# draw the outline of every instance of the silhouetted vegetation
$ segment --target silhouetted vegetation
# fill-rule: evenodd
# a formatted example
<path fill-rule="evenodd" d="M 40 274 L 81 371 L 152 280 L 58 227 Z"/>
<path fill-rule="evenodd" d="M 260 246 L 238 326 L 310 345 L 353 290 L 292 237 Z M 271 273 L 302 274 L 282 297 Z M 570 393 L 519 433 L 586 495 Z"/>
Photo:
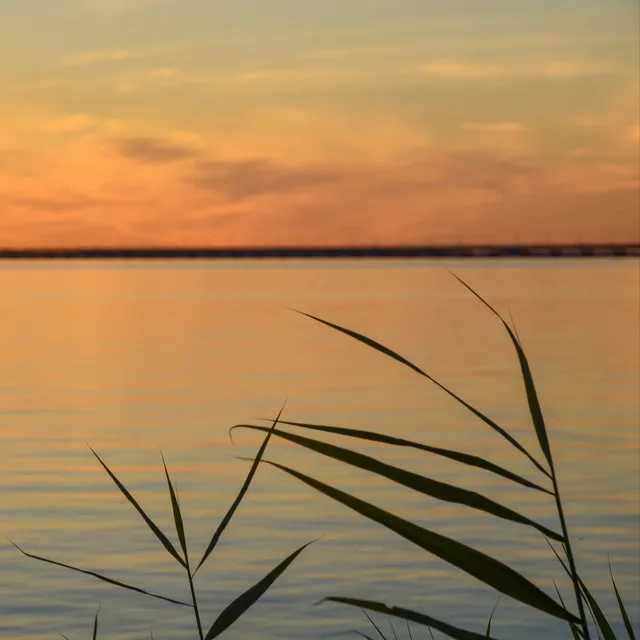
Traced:
<path fill-rule="evenodd" d="M 281 411 L 269 427 L 250 424 L 235 425 L 232 429 L 244 428 L 264 433 L 265 437 L 242 488 L 194 569 L 189 555 L 178 495 L 163 462 L 180 550 L 176 548 L 146 513 L 100 457 L 94 454 L 124 496 L 134 507 L 162 545 L 184 571 L 190 587 L 191 602 L 182 602 L 117 581 L 106 576 L 35 555 L 17 547 L 26 556 L 89 575 L 121 588 L 132 590 L 193 610 L 195 627 L 201 640 L 209 640 L 221 634 L 253 605 L 310 542 L 303 545 L 287 557 L 268 574 L 229 605 L 205 632 L 200 616 L 193 578 L 212 552 L 243 498 L 260 463 L 268 464 L 410 542 L 426 553 L 437 557 L 502 594 L 506 595 L 543 614 L 566 622 L 568 635 L 575 640 L 590 640 L 594 635 L 605 640 L 616 640 L 611 621 L 581 578 L 568 527 L 547 427 L 528 360 L 516 332 L 488 302 L 459 278 L 461 283 L 498 319 L 513 346 L 519 365 L 532 425 L 540 450 L 539 454 L 532 452 L 492 419 L 407 359 L 369 337 L 315 316 L 304 315 L 350 337 L 410 369 L 442 390 L 507 442 L 520 455 L 524 455 L 539 475 L 539 480 L 534 482 L 471 452 L 447 449 L 372 431 L 281 420 Z M 403 518 L 288 466 L 263 458 L 270 437 L 277 437 L 342 463 L 375 475 L 420 495 L 463 506 L 533 529 L 545 538 L 573 587 L 570 603 L 556 586 L 556 598 L 552 597 L 515 569 L 497 558 Z M 389 464 L 353 449 L 331 444 L 315 437 L 300 435 L 300 431 L 311 434 L 328 434 L 362 442 L 376 443 L 390 448 L 407 447 L 431 456 L 445 457 L 453 464 L 481 469 L 521 488 L 547 496 L 557 516 L 558 529 L 552 529 L 471 489 L 462 488 Z M 456 640 L 492 639 L 492 611 L 485 630 L 480 632 L 462 628 L 454 621 L 445 621 L 402 605 L 392 606 L 368 599 L 365 595 L 361 598 L 332 595 L 324 599 L 403 620 L 410 638 L 411 624 L 426 627 L 432 639 L 434 631 Z M 612 585 L 628 640 L 635 640 L 635 633 L 612 573 Z M 378 636 L 385 639 L 385 632 L 367 615 Z M 97 634 L 98 618 L 96 613 L 93 636 Z M 372 638 L 363 632 L 355 632 L 363 638 Z M 282 429 L 285 424 L 295 431 Z M 398 637 L 392 625 L 392 636 Z"/>
<path fill-rule="evenodd" d="M 134 586 L 95 572 L 66 564 L 30 553 L 13 543 L 16 548 L 27 557 L 85 574 L 122 589 L 134 591 L 173 604 L 191 608 L 194 616 L 194 626 L 200 640 L 211 640 L 218 637 L 243 615 L 269 588 L 297 557 L 312 542 L 307 542 L 288 556 L 260 580 L 240 595 L 222 611 L 208 628 L 201 618 L 199 602 L 194 585 L 194 576 L 215 549 L 249 487 L 279 418 L 279 414 L 267 433 L 242 487 L 236 498 L 213 534 L 210 541 L 195 568 L 187 546 L 187 540 L 179 498 L 163 458 L 163 463 L 176 531 L 180 546 L 179 550 L 147 514 L 132 495 L 95 451 L 91 450 L 123 495 L 131 504 L 154 534 L 158 541 L 185 573 L 189 586 L 191 602 L 181 601 Z M 93 636 L 95 640 L 98 627 L 98 613 L 95 614 Z"/>

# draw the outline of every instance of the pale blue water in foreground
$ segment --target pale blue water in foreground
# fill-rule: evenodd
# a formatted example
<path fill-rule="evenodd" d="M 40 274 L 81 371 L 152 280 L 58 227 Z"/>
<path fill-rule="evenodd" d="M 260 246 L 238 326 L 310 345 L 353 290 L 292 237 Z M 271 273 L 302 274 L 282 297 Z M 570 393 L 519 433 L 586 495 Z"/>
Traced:
<path fill-rule="evenodd" d="M 640 617 L 639 281 L 638 260 L 515 261 L 316 262 L 0 263 L 0 539 L 10 538 L 32 552 L 91 569 L 178 598 L 189 598 L 184 577 L 88 451 L 91 443 L 162 527 L 174 531 L 159 452 L 163 451 L 178 486 L 192 550 L 200 554 L 243 481 L 248 466 L 236 457 L 255 454 L 259 438 L 239 430 L 231 444 L 226 431 L 235 423 L 274 416 L 287 397 L 285 418 L 375 430 L 482 455 L 538 481 L 533 466 L 432 384 L 397 363 L 288 309 L 293 307 L 359 330 L 400 352 L 496 420 L 538 453 L 512 347 L 498 322 L 444 270 L 450 266 L 506 314 L 511 313 L 531 362 L 548 423 L 581 571 L 610 614 L 619 621 L 608 572 L 608 556 L 636 628 Z M 222 608 L 303 542 L 322 536 L 224 637 L 231 639 L 355 637 L 350 629 L 374 634 L 360 610 L 316 602 L 328 594 L 361 597 L 407 606 L 483 633 L 497 594 L 272 468 L 263 467 L 219 547 L 197 578 L 207 628 Z M 131 639 L 188 640 L 196 636 L 188 610 L 117 589 L 84 576 L 22 557 L 8 542 L 0 542 L 0 637 L 9 639 L 88 638 L 96 608 L 101 605 L 101 639 Z M 571 602 L 570 591 L 543 538 L 524 528 L 408 494 L 377 480 L 275 440 L 267 455 L 507 561 L 552 594 L 555 579 Z M 483 492 L 555 528 L 553 502 L 435 458 L 370 446 L 362 450 L 433 477 Z M 567 628 L 502 597 L 493 619 L 496 638 L 569 638 Z M 429 638 L 426 629 L 413 628 L 413 638 Z M 399 638 L 409 638 L 405 627 L 396 623 Z"/>

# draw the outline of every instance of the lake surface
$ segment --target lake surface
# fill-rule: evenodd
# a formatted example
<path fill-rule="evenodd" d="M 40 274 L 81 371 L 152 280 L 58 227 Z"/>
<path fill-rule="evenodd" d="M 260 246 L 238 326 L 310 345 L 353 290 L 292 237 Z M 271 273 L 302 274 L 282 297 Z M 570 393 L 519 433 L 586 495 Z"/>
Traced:
<path fill-rule="evenodd" d="M 432 383 L 376 352 L 289 309 L 295 308 L 353 328 L 400 352 L 506 428 L 541 458 L 530 424 L 515 354 L 499 322 L 444 269 L 450 267 L 515 322 L 538 383 L 580 567 L 589 586 L 618 621 L 607 565 L 608 556 L 636 628 L 640 617 L 639 270 L 638 260 L 570 260 L 475 261 L 91 262 L 0 262 L 0 537 L 12 539 L 28 551 L 99 572 L 178 599 L 189 598 L 184 576 L 88 450 L 92 445 L 156 521 L 175 538 L 160 449 L 178 486 L 191 549 L 198 558 L 242 483 L 249 466 L 237 457 L 254 455 L 261 438 L 244 430 L 227 437 L 231 424 L 275 417 L 286 397 L 285 419 L 375 430 L 484 456 L 539 482 L 533 465 Z M 374 634 L 361 611 L 333 604 L 313 605 L 327 594 L 360 597 L 406 606 L 483 633 L 497 593 L 273 468 L 262 466 L 222 541 L 196 578 L 206 628 L 224 607 L 301 544 L 318 537 L 254 607 L 223 636 L 230 639 L 355 637 L 350 629 Z M 0 542 L 0 638 L 89 638 L 94 614 L 101 605 L 101 635 L 104 639 L 191 639 L 196 637 L 190 610 L 112 587 L 91 578 L 21 556 L 8 542 Z M 553 581 L 567 585 L 541 534 L 461 507 L 413 496 L 387 483 L 275 439 L 267 456 L 505 560 L 553 595 Z M 358 449 L 440 480 L 478 490 L 556 529 L 551 499 L 420 452 L 369 445 Z M 493 619 L 496 638 L 568 638 L 566 628 L 502 596 Z M 429 638 L 426 628 L 413 628 L 413 638 Z M 397 622 L 398 637 L 409 638 L 406 628 Z"/>

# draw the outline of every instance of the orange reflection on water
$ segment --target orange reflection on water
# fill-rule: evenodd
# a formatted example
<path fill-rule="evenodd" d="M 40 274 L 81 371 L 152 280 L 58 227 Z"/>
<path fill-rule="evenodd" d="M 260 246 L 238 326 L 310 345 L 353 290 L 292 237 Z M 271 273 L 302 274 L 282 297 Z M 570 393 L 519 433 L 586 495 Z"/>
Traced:
<path fill-rule="evenodd" d="M 89 441 L 164 527 L 172 526 L 158 449 L 162 448 L 179 486 L 195 548 L 201 548 L 240 487 L 247 467 L 234 456 L 255 454 L 258 436 L 237 430 L 232 445 L 226 431 L 234 423 L 273 417 L 287 397 L 286 418 L 378 430 L 482 455 L 539 481 L 532 466 L 444 393 L 408 369 L 288 309 L 296 308 L 361 331 L 398 351 L 492 417 L 537 452 L 515 357 L 500 324 L 436 263 L 179 263 L 153 264 L 126 263 L 24 264 L 0 270 L 0 343 L 4 384 L 0 388 L 2 519 L 6 533 L 40 551 L 118 570 L 158 571 L 157 582 L 171 586 L 170 571 L 148 532 L 85 447 Z M 501 311 L 512 314 L 536 376 L 574 532 L 587 539 L 581 546 L 585 571 L 604 576 L 605 549 L 612 552 L 618 583 L 628 590 L 636 589 L 638 476 L 638 271 L 634 262 L 463 263 L 451 265 Z M 406 576 L 438 577 L 451 585 L 464 585 L 458 575 L 272 469 L 262 468 L 233 526 L 226 555 L 217 559 L 219 570 L 234 570 L 246 587 L 258 567 L 282 557 L 296 544 L 327 532 L 328 543 L 296 575 L 312 592 L 321 573 L 324 592 L 358 586 L 355 576 L 402 591 Z M 268 455 L 437 529 L 519 562 L 546 584 L 549 579 L 545 542 L 462 508 L 404 494 L 384 482 L 273 440 Z M 552 505 L 487 476 L 409 451 L 370 446 L 362 450 L 434 477 L 486 493 L 545 522 L 552 521 Z M 54 589 L 74 591 L 82 586 L 63 572 L 39 582 L 39 566 L 16 564 L 43 599 Z M 394 550 L 387 564 L 377 563 L 373 550 L 381 545 Z M 372 547 L 357 550 L 364 539 Z"/>

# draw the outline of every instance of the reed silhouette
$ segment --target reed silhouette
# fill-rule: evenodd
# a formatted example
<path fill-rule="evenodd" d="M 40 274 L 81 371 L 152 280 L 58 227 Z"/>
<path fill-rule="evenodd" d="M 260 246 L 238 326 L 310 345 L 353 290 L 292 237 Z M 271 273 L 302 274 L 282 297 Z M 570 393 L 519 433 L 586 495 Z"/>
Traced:
<path fill-rule="evenodd" d="M 240 595 L 223 610 L 208 628 L 204 626 L 200 611 L 200 606 L 194 583 L 194 577 L 215 549 L 251 484 L 253 478 L 282 411 L 282 408 L 267 433 L 242 486 L 237 496 L 218 526 L 195 568 L 189 553 L 180 502 L 163 457 L 162 460 L 180 549 L 178 550 L 168 537 L 147 514 L 132 495 L 97 453 L 91 448 L 93 454 L 127 500 L 136 510 L 160 543 L 184 572 L 189 585 L 191 602 L 186 602 L 167 597 L 114 579 L 102 574 L 63 563 L 28 552 L 12 542 L 15 547 L 27 557 L 75 571 L 93 577 L 122 589 L 133 591 L 173 604 L 192 608 L 194 618 L 194 626 L 200 640 L 212 640 L 218 637 L 240 618 L 269 588 L 307 546 L 314 541 L 305 543 L 288 556 L 260 580 Z M 94 618 L 93 639 L 97 638 L 98 620 L 98 612 Z"/>
<path fill-rule="evenodd" d="M 200 640 L 211 640 L 224 632 L 253 605 L 311 542 L 306 542 L 224 609 L 205 633 L 193 579 L 196 573 L 213 551 L 249 488 L 259 464 L 268 464 L 410 542 L 426 553 L 434 555 L 488 586 L 544 614 L 565 622 L 568 634 L 575 640 L 590 640 L 594 635 L 605 640 L 618 640 L 610 619 L 580 576 L 567 521 L 547 427 L 527 357 L 516 332 L 497 311 L 470 286 L 453 274 L 501 324 L 513 347 L 518 361 L 529 412 L 540 452 L 532 453 L 503 427 L 405 357 L 367 336 L 319 317 L 300 312 L 307 317 L 337 331 L 403 365 L 438 387 L 511 445 L 516 454 L 525 456 L 539 475 L 539 480 L 534 482 L 474 453 L 442 448 L 382 433 L 334 426 L 282 420 L 282 408 L 270 426 L 239 424 L 231 427 L 230 432 L 242 428 L 264 433 L 264 439 L 240 491 L 218 527 L 194 570 L 188 549 L 179 499 L 163 459 L 165 473 L 180 549 L 176 548 L 147 514 L 101 458 L 92 450 L 98 461 L 167 551 L 184 571 L 190 587 L 191 602 L 182 602 L 121 582 L 100 574 L 36 555 L 14 545 L 25 556 L 89 575 L 122 589 L 132 590 L 177 605 L 189 607 L 193 610 L 195 626 Z M 545 539 L 570 581 L 573 602 L 569 605 L 556 585 L 556 600 L 526 577 L 499 559 L 403 518 L 288 466 L 263 457 L 271 437 L 276 437 L 397 484 L 417 494 L 460 505 L 533 529 Z M 408 447 L 428 455 L 444 457 L 453 464 L 473 467 L 498 476 L 502 480 L 547 497 L 556 513 L 558 528 L 552 529 L 469 488 L 462 488 L 394 466 L 350 448 L 334 445 L 314 437 L 303 436 L 299 433 L 338 435 L 351 440 L 377 443 L 386 447 Z M 379 637 L 388 638 L 367 612 L 372 612 L 403 620 L 411 639 L 411 624 L 425 627 L 433 639 L 434 630 L 455 640 L 485 640 L 494 638 L 492 624 L 495 607 L 483 632 L 469 630 L 402 605 L 392 606 L 368 599 L 331 595 L 322 600 L 345 604 L 363 610 Z M 610 578 L 628 640 L 637 638 L 609 564 Z M 98 613 L 94 617 L 93 638 L 97 635 Z M 365 632 L 356 631 L 361 637 L 372 639 Z M 393 638 L 397 638 L 397 632 L 391 624 Z M 284 430 L 281 426 L 293 427 L 296 431 Z"/>
<path fill-rule="evenodd" d="M 553 530 L 471 489 L 460 488 L 386 463 L 357 451 L 277 428 L 271 430 L 272 435 L 332 459 L 378 476 L 419 494 L 445 502 L 458 504 L 534 529 L 544 537 L 572 584 L 575 612 L 566 604 L 556 586 L 557 600 L 551 597 L 523 575 L 500 560 L 451 538 L 432 531 L 283 464 L 268 460 L 263 461 L 403 538 L 429 554 L 434 555 L 497 591 L 547 615 L 565 621 L 574 640 L 591 640 L 593 629 L 600 639 L 615 640 L 612 624 L 579 574 L 558 481 L 558 474 L 542 409 L 527 357 L 515 331 L 497 311 L 471 287 L 456 275 L 451 274 L 496 317 L 507 334 L 517 356 L 531 420 L 542 456 L 541 460 L 496 422 L 406 358 L 371 338 L 319 317 L 303 313 L 307 317 L 339 332 L 405 366 L 438 387 L 511 445 L 518 455 L 525 455 L 541 477 L 537 484 L 474 453 L 439 448 L 377 432 L 282 420 L 280 424 L 317 434 L 322 433 L 394 447 L 409 447 L 428 454 L 448 458 L 453 464 L 475 467 L 499 476 L 502 480 L 548 496 L 556 512 L 559 530 Z M 327 600 L 394 617 L 435 630 L 457 640 L 491 639 L 491 614 L 485 634 L 474 632 L 403 606 L 391 606 L 364 598 L 329 596 Z M 612 584 L 626 632 L 630 640 L 635 640 L 634 630 L 610 568 Z M 267 427 L 243 423 L 234 427 L 265 432 Z M 376 632 L 384 638 L 382 631 L 377 627 Z M 590 628 L 588 614 L 593 622 Z"/>

